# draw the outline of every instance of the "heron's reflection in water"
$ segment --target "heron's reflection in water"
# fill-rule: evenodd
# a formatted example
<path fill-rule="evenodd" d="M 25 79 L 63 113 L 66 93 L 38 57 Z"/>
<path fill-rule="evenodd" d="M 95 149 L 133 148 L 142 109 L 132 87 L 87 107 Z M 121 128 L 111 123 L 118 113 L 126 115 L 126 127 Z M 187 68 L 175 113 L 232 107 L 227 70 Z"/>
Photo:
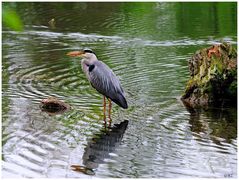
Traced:
<path fill-rule="evenodd" d="M 74 171 L 76 171 L 84 173 L 89 175 L 93 175 L 95 174 L 94 170 L 98 168 L 99 164 L 100 164 L 104 163 L 104 159 L 110 157 L 109 153 L 114 152 L 119 145 L 122 139 L 126 129 L 128 125 L 128 121 L 126 120 L 118 124 L 114 124 L 114 126 L 107 129 L 108 130 L 101 131 L 101 133 L 100 134 L 96 134 L 96 137 L 92 138 L 88 143 L 83 155 L 83 164 L 84 166 L 77 165 L 73 165 L 71 166 Z"/>

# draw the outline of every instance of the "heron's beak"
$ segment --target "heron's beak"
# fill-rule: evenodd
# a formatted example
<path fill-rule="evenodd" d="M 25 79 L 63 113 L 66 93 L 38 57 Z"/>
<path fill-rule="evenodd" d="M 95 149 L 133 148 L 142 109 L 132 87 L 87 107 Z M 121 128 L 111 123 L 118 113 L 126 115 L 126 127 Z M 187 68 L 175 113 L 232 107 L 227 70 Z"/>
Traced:
<path fill-rule="evenodd" d="M 84 57 L 85 52 L 83 51 L 73 51 L 66 54 L 69 56 L 74 57 Z"/>

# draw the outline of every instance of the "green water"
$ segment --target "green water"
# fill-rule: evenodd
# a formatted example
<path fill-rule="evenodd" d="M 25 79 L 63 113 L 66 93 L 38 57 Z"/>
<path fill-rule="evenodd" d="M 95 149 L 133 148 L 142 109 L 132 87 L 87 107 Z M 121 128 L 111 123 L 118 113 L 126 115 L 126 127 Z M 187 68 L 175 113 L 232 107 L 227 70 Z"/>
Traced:
<path fill-rule="evenodd" d="M 60 178 L 92 177 L 112 177 L 136 178 L 141 177 L 153 178 L 183 177 L 237 177 L 237 108 L 200 110 L 194 112 L 188 111 L 180 101 L 180 97 L 183 93 L 185 84 L 189 77 L 187 62 L 196 50 L 206 47 L 224 40 L 237 46 L 237 3 L 166 3 L 162 2 L 148 3 L 32 3 L 23 3 L 3 3 L 3 14 L 6 7 L 16 11 L 24 26 L 24 31 L 16 32 L 3 24 L 2 41 L 2 177 L 49 177 Z M 94 50 L 98 58 L 108 64 L 119 78 L 126 93 L 129 109 L 123 110 L 114 104 L 112 115 L 112 129 L 105 130 L 105 125 L 103 119 L 102 95 L 98 94 L 89 84 L 81 69 L 80 60 L 66 56 L 69 51 L 78 50 L 85 47 L 90 48 Z M 72 109 L 62 114 L 50 115 L 40 109 L 41 100 L 53 96 L 69 104 Z M 84 173 L 72 171 L 71 165 L 79 165 L 91 169 Z M 47 23 L 54 18 L 54 26 Z"/>

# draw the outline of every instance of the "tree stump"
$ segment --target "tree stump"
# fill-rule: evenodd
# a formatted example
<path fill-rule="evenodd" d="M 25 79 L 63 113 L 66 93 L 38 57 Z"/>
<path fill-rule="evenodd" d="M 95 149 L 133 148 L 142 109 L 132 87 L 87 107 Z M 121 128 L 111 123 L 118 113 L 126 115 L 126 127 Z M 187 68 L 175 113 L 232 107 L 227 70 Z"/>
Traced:
<path fill-rule="evenodd" d="M 190 78 L 187 83 L 185 91 L 181 99 L 185 105 L 192 107 L 218 106 L 222 106 L 228 104 L 236 106 L 237 98 L 237 53 L 235 49 L 231 45 L 226 43 L 223 43 L 218 45 L 214 45 L 208 48 L 202 49 L 196 52 L 190 60 L 188 64 L 190 73 Z"/>

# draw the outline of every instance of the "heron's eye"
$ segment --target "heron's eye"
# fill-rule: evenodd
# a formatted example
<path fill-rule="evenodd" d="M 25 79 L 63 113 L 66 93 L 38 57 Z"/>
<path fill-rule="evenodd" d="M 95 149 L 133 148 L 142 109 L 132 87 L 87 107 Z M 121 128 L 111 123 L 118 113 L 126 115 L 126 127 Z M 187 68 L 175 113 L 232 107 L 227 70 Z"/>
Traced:
<path fill-rule="evenodd" d="M 91 72 L 95 67 L 94 63 L 93 65 L 89 65 L 89 72 Z"/>

